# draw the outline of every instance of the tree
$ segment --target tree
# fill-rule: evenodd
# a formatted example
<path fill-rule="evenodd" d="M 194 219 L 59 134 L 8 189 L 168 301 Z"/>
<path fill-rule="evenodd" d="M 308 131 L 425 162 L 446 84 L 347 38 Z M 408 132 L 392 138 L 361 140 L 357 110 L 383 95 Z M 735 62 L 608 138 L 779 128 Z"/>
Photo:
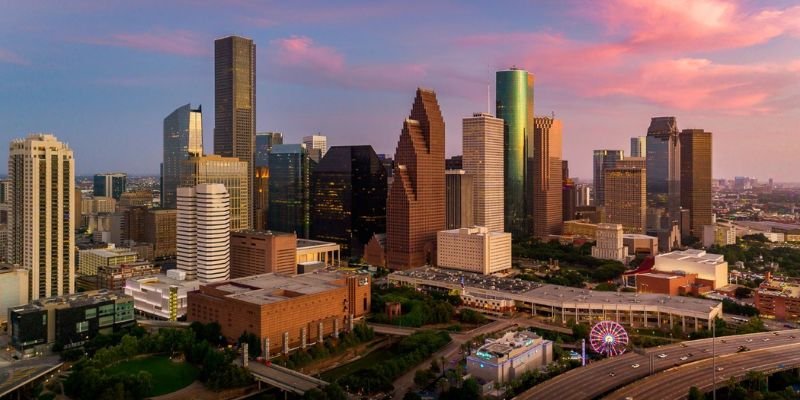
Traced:
<path fill-rule="evenodd" d="M 696 386 L 692 386 L 689 391 L 687 400 L 705 400 L 705 396 L 704 393 L 699 390 Z"/>
<path fill-rule="evenodd" d="M 411 391 L 409 391 L 404 395 L 403 400 L 422 400 L 422 398 L 418 393 Z"/>
<path fill-rule="evenodd" d="M 752 290 L 752 289 L 745 287 L 737 287 L 734 293 L 736 298 L 739 299 L 747 298 L 751 296 Z"/>

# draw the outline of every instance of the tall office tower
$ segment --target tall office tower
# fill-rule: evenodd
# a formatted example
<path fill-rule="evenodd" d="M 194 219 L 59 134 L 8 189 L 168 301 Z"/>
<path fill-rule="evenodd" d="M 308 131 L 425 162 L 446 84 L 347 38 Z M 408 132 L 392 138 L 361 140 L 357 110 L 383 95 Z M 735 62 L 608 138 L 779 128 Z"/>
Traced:
<path fill-rule="evenodd" d="M 250 200 L 248 195 L 249 179 L 247 163 L 236 158 L 228 157 L 222 157 L 218 155 L 208 155 L 199 157 L 191 157 L 183 163 L 186 176 L 183 186 L 192 187 L 201 184 L 223 184 L 230 198 L 230 231 L 250 230 Z"/>
<path fill-rule="evenodd" d="M 304 145 L 298 144 L 283 144 L 273 146 L 270 156 L 269 200 L 268 211 L 268 217 L 269 229 L 284 232 L 295 232 L 298 238 L 310 238 L 310 182 L 311 174 L 316 166 L 315 162 L 309 158 L 308 152 Z"/>
<path fill-rule="evenodd" d="M 575 182 L 570 178 L 563 179 L 562 196 L 562 221 L 574 220 L 577 210 L 577 206 L 578 194 Z"/>
<path fill-rule="evenodd" d="M 260 132 L 256 134 L 255 141 L 255 148 L 254 159 L 255 167 L 269 167 L 269 155 L 274 145 L 283 144 L 283 134 L 279 132 Z"/>
<path fill-rule="evenodd" d="M 185 272 L 188 279 L 197 279 L 204 283 L 223 281 L 230 279 L 230 221 L 231 217 L 230 198 L 224 184 L 199 184 L 193 187 L 179 187 L 177 191 L 177 268 Z"/>
<path fill-rule="evenodd" d="M 344 255 L 362 255 L 364 248 L 374 234 L 386 233 L 386 215 L 387 181 L 386 172 L 372 147 L 368 145 L 360 146 L 333 146 L 311 174 L 311 225 L 310 230 L 312 239 L 338 243 Z"/>
<path fill-rule="evenodd" d="M 462 228 L 467 228 L 475 225 L 474 220 L 473 201 L 474 185 L 473 176 L 460 169 L 445 169 L 446 198 L 446 221 L 445 225 L 447 230 Z"/>
<path fill-rule="evenodd" d="M 254 147 L 256 123 L 256 47 L 251 39 L 235 36 L 231 36 L 215 40 L 215 110 L 214 153 L 226 157 L 235 157 L 247 163 L 247 182 L 246 203 L 248 208 L 246 227 L 251 227 L 251 218 L 255 214 L 253 197 L 255 197 L 253 181 L 254 173 Z"/>
<path fill-rule="evenodd" d="M 630 139 L 631 144 L 630 157 L 638 157 L 645 158 L 647 153 L 646 152 L 646 136 L 637 136 Z"/>
<path fill-rule="evenodd" d="M 577 196 L 577 202 L 576 207 L 582 207 L 591 205 L 592 191 L 590 186 L 586 184 L 579 184 L 576 186 Z"/>
<path fill-rule="evenodd" d="M 646 218 L 646 170 L 638 168 L 609 168 L 604 170 L 604 189 L 606 198 L 605 205 L 606 223 L 621 224 L 628 233 L 644 233 Z"/>
<path fill-rule="evenodd" d="M 33 300 L 72 293 L 75 289 L 75 225 L 77 217 L 71 215 L 74 206 L 75 180 L 73 151 L 51 134 L 31 134 L 27 138 L 14 140 L 10 143 L 9 158 L 10 200 L 8 254 L 9 261 L 20 265 L 29 271 L 28 299 Z"/>
<path fill-rule="evenodd" d="M 713 225 L 712 206 L 712 133 L 700 129 L 684 129 L 680 134 L 681 158 L 681 206 L 689 210 L 690 232 L 682 232 L 682 236 L 691 236 L 702 239 L 703 225 Z"/>
<path fill-rule="evenodd" d="M 532 188 L 534 197 L 533 208 L 533 235 L 540 238 L 560 234 L 563 221 L 562 196 L 563 183 L 562 174 L 562 121 L 549 117 L 535 117 L 534 122 L 534 160 L 532 173 L 534 184 Z"/>
<path fill-rule="evenodd" d="M 8 224 L 10 208 L 10 187 L 11 181 L 7 179 L 0 179 L 0 263 L 3 263 L 7 262 L 8 246 Z M 76 214 L 73 213 L 72 215 L 80 216 L 80 213 Z"/>
<path fill-rule="evenodd" d="M 485 227 L 491 232 L 504 232 L 504 206 L 503 131 L 504 127 L 503 120 L 484 113 L 476 113 L 471 117 L 463 118 L 463 169 L 473 177 L 473 216 L 475 225 Z"/>
<path fill-rule="evenodd" d="M 405 119 L 396 150 L 395 157 L 394 181 L 390 187 L 387 205 L 387 233 L 386 237 L 387 265 L 392 270 L 403 270 L 434 263 L 436 252 L 436 233 L 445 229 L 445 177 L 444 170 L 445 126 L 434 90 L 418 89 L 409 117 Z"/>
<path fill-rule="evenodd" d="M 625 158 L 617 161 L 614 165 L 615 168 L 631 168 L 646 169 L 646 159 L 643 157 L 625 157 Z"/>
<path fill-rule="evenodd" d="M 303 142 L 312 160 L 318 163 L 322 160 L 327 152 L 328 148 L 327 143 L 327 137 L 323 135 L 319 134 L 312 135 L 303 137 Z"/>
<path fill-rule="evenodd" d="M 496 72 L 496 116 L 504 121 L 504 196 L 505 231 L 510 232 L 515 236 L 524 236 L 531 234 L 531 224 L 532 180 L 528 171 L 532 168 L 533 156 L 533 139 L 534 97 L 533 92 L 534 76 L 524 70 L 514 68 Z"/>
<path fill-rule="evenodd" d="M 255 174 L 253 178 L 254 208 L 254 219 L 253 228 L 256 230 L 266 230 L 268 226 L 267 215 L 268 217 L 269 193 L 269 155 L 274 145 L 283 144 L 283 134 L 278 132 L 261 132 L 256 134 L 255 142 L 254 169 Z"/>
<path fill-rule="evenodd" d="M 624 158 L 624 150 L 594 150 L 593 157 L 593 170 L 594 200 L 594 205 L 600 206 L 604 205 L 604 170 L 607 169 L 616 167 L 616 162 Z"/>
<path fill-rule="evenodd" d="M 189 103 L 178 108 L 165 118 L 163 122 L 163 149 L 161 207 L 172 209 L 176 208 L 176 193 L 178 187 L 184 184 L 187 175 L 182 169 L 186 160 L 190 157 L 201 157 L 203 153 L 202 120 L 202 106 L 194 110 Z"/>
<path fill-rule="evenodd" d="M 653 117 L 647 132 L 646 146 L 647 182 L 647 198 L 649 207 L 660 208 L 665 208 L 672 219 L 677 219 L 680 206 L 680 147 L 679 134 L 675 117 Z"/>
<path fill-rule="evenodd" d="M 124 173 L 104 173 L 102 174 L 95 174 L 93 181 L 93 195 L 96 197 L 112 197 L 116 200 L 120 199 L 121 194 L 125 192 L 127 183 L 127 175 Z"/>

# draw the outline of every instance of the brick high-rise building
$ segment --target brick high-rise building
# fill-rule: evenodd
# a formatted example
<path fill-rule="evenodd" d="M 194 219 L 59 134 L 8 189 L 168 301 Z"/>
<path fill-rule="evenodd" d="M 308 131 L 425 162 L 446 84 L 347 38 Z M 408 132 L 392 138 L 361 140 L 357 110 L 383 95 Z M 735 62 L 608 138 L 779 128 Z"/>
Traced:
<path fill-rule="evenodd" d="M 394 181 L 391 186 L 387 206 L 387 265 L 390 269 L 403 270 L 433 263 L 436 255 L 436 233 L 445 228 L 445 159 L 444 155 L 445 141 L 445 127 L 435 92 L 431 90 L 418 89 L 410 115 L 404 122 L 395 155 Z"/>
<path fill-rule="evenodd" d="M 175 257 L 176 253 L 176 229 L 177 210 L 173 209 L 160 209 L 158 210 L 149 210 L 145 222 L 145 236 L 146 242 L 153 245 L 153 254 L 155 258 Z"/>
<path fill-rule="evenodd" d="M 690 232 L 682 232 L 682 236 L 693 236 L 697 238 L 702 238 L 703 232 L 703 225 L 712 225 L 712 133 L 699 129 L 685 129 L 680 133 L 681 163 L 680 181 L 681 185 L 681 207 L 689 210 L 690 220 Z"/>
<path fill-rule="evenodd" d="M 624 158 L 624 150 L 610 150 L 604 149 L 602 150 L 594 150 L 593 155 L 593 174 L 594 196 L 594 205 L 599 206 L 604 205 L 605 197 L 604 186 L 604 169 L 613 168 L 616 166 L 616 162 Z"/>
<path fill-rule="evenodd" d="M 463 169 L 473 177 L 473 216 L 475 225 L 485 227 L 491 232 L 504 232 L 504 171 L 503 134 L 504 124 L 503 120 L 484 113 L 474 113 L 472 117 L 463 118 Z"/>
<path fill-rule="evenodd" d="M 532 173 L 533 177 L 533 236 L 541 238 L 560 233 L 563 221 L 562 198 L 563 181 L 562 176 L 562 126 L 561 121 L 550 117 L 535 117 L 534 122 L 534 160 Z"/>
<path fill-rule="evenodd" d="M 231 251 L 231 279 L 239 278 L 267 273 L 278 273 L 288 275 L 294 275 L 297 269 L 296 260 L 297 238 L 296 234 L 271 231 L 266 232 L 246 231 L 232 232 L 230 241 Z"/>
<path fill-rule="evenodd" d="M 646 169 L 636 168 L 606 168 L 604 173 L 605 209 L 606 217 L 604 222 L 615 224 L 622 224 L 626 232 L 633 233 L 644 233 L 646 220 Z"/>

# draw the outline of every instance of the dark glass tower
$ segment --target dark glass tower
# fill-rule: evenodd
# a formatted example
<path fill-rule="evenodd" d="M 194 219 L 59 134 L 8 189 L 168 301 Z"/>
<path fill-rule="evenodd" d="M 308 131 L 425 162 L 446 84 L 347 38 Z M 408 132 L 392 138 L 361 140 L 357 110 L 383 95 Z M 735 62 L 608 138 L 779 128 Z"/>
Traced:
<path fill-rule="evenodd" d="M 268 219 L 269 229 L 284 232 L 295 232 L 299 238 L 310 238 L 310 176 L 316 164 L 308 156 L 306 149 L 300 144 L 274 145 L 270 154 L 268 212 Z"/>
<path fill-rule="evenodd" d="M 185 181 L 186 177 L 182 170 L 184 163 L 190 156 L 198 157 L 203 155 L 202 126 L 202 108 L 193 109 L 189 103 L 177 109 L 163 120 L 163 153 L 162 176 L 161 207 L 173 209 L 177 207 L 176 199 L 177 193 L 177 187 L 182 185 Z"/>
<path fill-rule="evenodd" d="M 504 120 L 504 179 L 505 199 L 504 203 L 505 219 L 505 230 L 510 232 L 515 236 L 523 236 L 531 234 L 531 226 L 530 222 L 532 211 L 530 206 L 533 202 L 531 188 L 533 184 L 532 177 L 528 172 L 533 162 L 533 116 L 534 106 L 533 89 L 534 79 L 533 75 L 524 70 L 514 69 L 496 72 L 496 117 Z"/>
<path fill-rule="evenodd" d="M 597 206 L 603 206 L 605 202 L 604 171 L 616 167 L 616 163 L 624 158 L 624 150 L 605 150 L 594 150 L 593 155 L 593 184 L 595 193 L 594 200 L 594 204 Z"/>
<path fill-rule="evenodd" d="M 648 130 L 646 140 L 646 186 L 648 207 L 659 208 L 665 208 L 673 221 L 677 218 L 680 206 L 680 148 L 679 133 L 675 117 L 653 117 Z"/>
<path fill-rule="evenodd" d="M 125 192 L 127 183 L 127 175 L 123 173 L 106 173 L 102 174 L 98 174 L 94 175 L 93 184 L 93 195 L 97 197 L 112 197 L 117 200 L 119 200 L 123 192 Z"/>
<path fill-rule="evenodd" d="M 371 146 L 332 146 L 312 173 L 311 188 L 311 239 L 340 243 L 344 255 L 362 255 L 364 247 L 374 234 L 386 232 L 386 220 L 387 176 L 384 168 Z"/>
<path fill-rule="evenodd" d="M 249 204 L 254 208 L 252 178 L 254 174 L 253 163 L 256 120 L 256 87 L 255 82 L 256 60 L 256 47 L 252 40 L 236 36 L 230 36 L 215 40 L 215 110 L 214 153 L 226 157 L 235 157 L 248 163 L 249 191 Z"/>
<path fill-rule="evenodd" d="M 256 134 L 255 141 L 254 159 L 255 167 L 269 167 L 269 155 L 271 150 L 274 145 L 283 144 L 283 134 L 278 132 L 260 132 Z"/>

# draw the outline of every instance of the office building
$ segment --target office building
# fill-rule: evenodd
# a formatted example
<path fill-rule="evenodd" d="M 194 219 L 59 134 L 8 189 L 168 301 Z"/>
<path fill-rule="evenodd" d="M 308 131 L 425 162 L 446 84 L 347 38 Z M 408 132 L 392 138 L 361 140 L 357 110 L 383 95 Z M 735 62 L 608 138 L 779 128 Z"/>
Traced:
<path fill-rule="evenodd" d="M 679 135 L 681 152 L 680 159 L 680 182 L 681 188 L 680 192 L 681 206 L 689 211 L 689 232 L 682 231 L 682 236 L 692 236 L 700 239 L 703 234 L 703 226 L 713 224 L 712 207 L 712 133 L 699 129 L 684 129 Z"/>
<path fill-rule="evenodd" d="M 630 140 L 631 145 L 630 154 L 631 157 L 635 157 L 646 158 L 646 136 L 638 136 L 636 137 L 632 137 Z"/>
<path fill-rule="evenodd" d="M 381 234 L 374 234 L 365 247 L 363 258 L 364 262 L 371 266 L 380 267 L 386 267 L 386 244 L 385 246 L 386 237 L 385 233 Z"/>
<path fill-rule="evenodd" d="M 25 139 L 15 139 L 10 143 L 8 176 L 11 181 L 11 210 L 9 214 L 8 251 L 8 261 L 29 270 L 29 300 L 45 297 L 73 293 L 75 286 L 75 222 L 77 218 L 70 215 L 74 208 L 75 179 L 73 151 L 51 134 L 31 134 Z"/>
<path fill-rule="evenodd" d="M 728 264 L 724 259 L 723 255 L 712 254 L 702 250 L 688 249 L 690 250 L 676 251 L 660 254 L 655 257 L 655 262 L 654 269 L 663 272 L 672 272 L 679 271 L 685 274 L 697 274 L 697 278 L 700 284 L 704 282 L 714 290 L 728 284 Z"/>
<path fill-rule="evenodd" d="M 339 333 L 351 330 L 354 319 L 362 318 L 370 309 L 371 300 L 370 287 L 370 276 L 366 274 L 348 274 L 337 272 L 319 271 L 314 273 L 292 276 L 265 274 L 200 286 L 199 290 L 188 292 L 188 321 L 207 323 L 221 321 L 225 318 L 226 323 L 221 324 L 223 335 L 233 343 L 245 332 L 254 333 L 262 343 L 267 343 L 268 355 L 287 354 L 291 349 L 311 347 L 329 337 L 338 337 Z"/>
<path fill-rule="evenodd" d="M 8 179 L 0 179 L 0 263 L 7 261 L 8 257 L 8 232 L 9 214 L 11 210 L 10 193 L 10 189 L 11 181 Z M 72 215 L 80 216 L 80 212 Z M 80 210 L 79 206 L 76 210 Z"/>
<path fill-rule="evenodd" d="M 201 184 L 223 184 L 230 197 L 231 213 L 230 219 L 230 230 L 250 230 L 250 198 L 248 190 L 251 175 L 248 171 L 247 163 L 234 157 L 224 157 L 216 155 L 207 155 L 200 157 L 190 157 L 184 164 L 187 171 L 187 179 L 183 186 L 192 187 Z"/>
<path fill-rule="evenodd" d="M 444 167 L 445 129 L 444 123 L 434 90 L 417 89 L 416 95 L 410 115 L 405 119 L 396 150 L 395 159 L 394 181 L 389 190 L 387 206 L 387 266 L 391 269 L 407 269 L 433 263 L 436 253 L 436 232 L 444 230 L 446 221 L 445 211 L 446 193 Z"/>
<path fill-rule="evenodd" d="M 258 132 L 255 137 L 255 153 L 254 157 L 255 167 L 269 167 L 269 155 L 274 145 L 283 144 L 283 134 L 279 132 Z"/>
<path fill-rule="evenodd" d="M 443 268 L 454 269 L 478 273 L 486 275 L 511 269 L 511 234 L 502 232 L 490 232 L 484 227 L 470 227 L 441 231 L 437 233 L 437 265 Z"/>
<path fill-rule="evenodd" d="M 654 256 L 658 254 L 658 238 L 642 234 L 631 234 L 627 233 L 623 235 L 623 244 L 627 249 L 628 255 L 635 256 Z"/>
<path fill-rule="evenodd" d="M 593 195 L 591 186 L 584 184 L 577 184 L 576 186 L 577 198 L 577 202 L 576 207 L 584 207 L 592 205 L 593 201 L 592 200 L 592 195 Z"/>
<path fill-rule="evenodd" d="M 95 249 L 79 250 L 79 266 L 78 271 L 81 275 L 88 276 L 92 276 L 97 275 L 99 267 L 109 266 L 135 262 L 138 257 L 136 253 L 126 248 L 115 248 L 113 244 L 105 249 Z"/>
<path fill-rule="evenodd" d="M 594 150 L 593 155 L 593 174 L 594 196 L 594 205 L 599 206 L 603 206 L 605 203 L 605 194 L 604 171 L 608 169 L 616 167 L 616 163 L 624 158 L 624 151 L 620 150 Z"/>
<path fill-rule="evenodd" d="M 646 202 L 646 175 L 645 170 L 634 168 L 612 168 L 604 170 L 605 222 L 618 224 L 622 224 L 628 233 L 645 233 L 646 213 L 647 209 Z"/>
<path fill-rule="evenodd" d="M 545 238 L 550 235 L 560 235 L 563 221 L 562 196 L 563 183 L 562 174 L 562 121 L 549 117 L 535 117 L 534 122 L 533 140 L 534 144 L 533 151 L 534 155 L 532 172 L 533 183 L 532 189 L 533 193 L 533 217 L 532 221 L 534 237 Z"/>
<path fill-rule="evenodd" d="M 642 169 L 646 169 L 646 159 L 642 157 L 626 157 L 616 161 L 613 167 L 616 168 L 629 168 Z"/>
<path fill-rule="evenodd" d="M 273 146 L 270 156 L 270 169 L 268 219 L 269 229 L 284 232 L 294 232 L 299 237 L 306 238 L 310 237 L 310 182 L 312 172 L 316 166 L 315 162 L 311 160 L 305 147 L 299 144 L 283 144 Z"/>
<path fill-rule="evenodd" d="M 597 225 L 596 232 L 596 244 L 591 248 L 592 257 L 603 259 L 614 260 L 624 262 L 628 255 L 628 248 L 625 247 L 623 241 L 623 226 L 619 224 L 609 223 L 602 223 Z"/>
<path fill-rule="evenodd" d="M 483 113 L 474 113 L 472 117 L 463 118 L 463 169 L 473 178 L 473 192 L 472 207 L 474 224 L 478 226 L 484 226 L 491 232 L 504 232 L 504 146 L 503 137 L 504 121 L 489 114 Z"/>
<path fill-rule="evenodd" d="M 297 236 L 293 233 L 287 233 L 272 231 L 241 231 L 231 233 L 230 245 L 231 249 L 231 278 L 233 279 L 268 273 L 276 273 L 290 275 L 296 274 Z"/>
<path fill-rule="evenodd" d="M 196 278 L 203 282 L 216 282 L 230 279 L 230 197 L 222 184 L 200 184 L 194 187 L 184 187 L 178 188 L 177 240 L 177 268 L 185 272 L 188 279 Z"/>
<path fill-rule="evenodd" d="M 176 242 L 177 218 L 177 210 L 172 210 L 160 209 L 158 210 L 149 210 L 145 220 L 146 232 L 146 242 L 152 244 L 153 248 L 153 255 L 156 259 L 172 257 L 177 255 Z"/>
<path fill-rule="evenodd" d="M 133 298 L 136 315 L 141 315 L 148 319 L 176 321 L 186 315 L 188 307 L 188 292 L 198 290 L 200 284 L 199 280 L 187 280 L 185 272 L 173 269 L 163 274 L 153 274 L 146 276 L 133 276 L 126 279 L 124 286 L 124 293 Z"/>
<path fill-rule="evenodd" d="M 311 175 L 311 218 L 310 235 L 312 239 L 338 243 L 346 256 L 362 256 L 364 247 L 375 233 L 384 233 L 386 229 L 387 178 L 384 169 L 372 147 L 366 146 L 335 146 L 330 149 Z"/>
<path fill-rule="evenodd" d="M 665 209 L 668 217 L 676 221 L 680 206 L 680 155 L 681 155 L 679 135 L 676 117 L 653 117 L 646 136 L 647 191 L 648 207 L 653 207 Z M 671 229 L 671 224 L 667 224 L 663 229 Z"/>
<path fill-rule="evenodd" d="M 44 298 L 40 298 L 28 304 L 16 306 L 8 310 L 11 329 L 11 345 L 19 358 L 27 358 L 48 353 L 54 343 L 66 349 L 80 347 L 99 334 L 110 335 L 121 328 L 135 325 L 133 297 L 104 291 L 92 291 L 68 295 Z"/>
<path fill-rule="evenodd" d="M 274 145 L 283 144 L 283 134 L 278 132 L 261 132 L 256 134 L 255 141 L 253 189 L 253 206 L 254 211 L 253 220 L 253 229 L 258 230 L 266 230 L 269 226 L 268 222 L 269 192 L 269 156 Z"/>
<path fill-rule="evenodd" d="M 704 225 L 703 230 L 702 243 L 704 247 L 709 247 L 713 245 L 724 247 L 724 246 L 736 244 L 737 234 L 736 226 L 729 222 L 718 221 L 710 225 Z M 762 233 L 768 236 L 771 232 Z"/>
<path fill-rule="evenodd" d="M 768 271 L 765 279 L 754 292 L 754 306 L 759 310 L 759 314 L 773 317 L 780 321 L 791 321 L 796 322 L 800 317 L 800 284 L 795 280 L 790 280 L 782 281 L 774 279 Z"/>
<path fill-rule="evenodd" d="M 16 265 L 6 264 L 0 263 L 0 326 L 5 325 L 8 321 L 8 310 L 12 307 L 28 303 L 28 297 L 29 271 Z"/>
<path fill-rule="evenodd" d="M 446 159 L 445 162 L 445 169 L 448 170 L 458 170 L 463 169 L 463 155 L 457 155 Z"/>
<path fill-rule="evenodd" d="M 563 226 L 563 234 L 566 236 L 575 236 L 585 238 L 591 240 L 596 240 L 598 225 L 597 223 L 592 223 L 587 220 L 571 220 L 569 221 L 564 221 Z"/>
<path fill-rule="evenodd" d="M 138 207 L 142 207 L 149 208 L 153 207 L 154 197 L 153 192 L 149 190 L 138 190 L 136 191 L 131 191 L 122 193 L 120 199 L 118 203 L 120 208 Z"/>
<path fill-rule="evenodd" d="M 473 226 L 474 222 L 473 204 L 474 186 L 473 177 L 462 170 L 456 169 L 445 170 L 446 198 L 446 229 L 454 229 Z"/>
<path fill-rule="evenodd" d="M 573 180 L 565 177 L 563 181 L 562 189 L 561 193 L 562 197 L 562 221 L 567 221 L 572 220 L 575 218 L 577 211 L 577 205 L 578 195 L 577 186 Z"/>
<path fill-rule="evenodd" d="M 328 149 L 327 142 L 327 137 L 323 135 L 319 134 L 314 134 L 316 135 L 304 136 L 302 143 L 305 145 L 310 157 L 316 162 L 318 163 L 324 158 L 326 154 Z"/>
<path fill-rule="evenodd" d="M 533 183 L 529 172 L 529 166 L 533 161 L 534 86 L 534 76 L 524 70 L 514 68 L 496 72 L 496 117 L 504 121 L 504 193 L 505 231 L 510 232 L 516 236 L 525 236 L 531 234 L 530 217 L 530 206 L 533 200 L 531 187 Z"/>
<path fill-rule="evenodd" d="M 101 174 L 95 174 L 93 181 L 93 195 L 97 197 L 110 197 L 119 200 L 122 193 L 125 192 L 127 183 L 127 175 L 124 173 L 105 173 Z"/>
<path fill-rule="evenodd" d="M 161 198 L 161 207 L 172 209 L 176 208 L 176 193 L 178 187 L 186 183 L 187 174 L 191 171 L 184 172 L 185 162 L 190 157 L 199 157 L 203 155 L 202 109 L 201 105 L 195 110 L 189 103 L 178 108 L 165 118 L 163 122 L 163 152 Z"/>
<path fill-rule="evenodd" d="M 553 342 L 544 339 L 532 331 L 508 331 L 499 338 L 495 339 L 486 339 L 485 344 L 478 348 L 475 353 L 467 356 L 466 365 L 467 371 L 471 376 L 479 379 L 484 382 L 502 385 L 520 377 L 527 372 L 544 368 L 553 361 Z"/>
<path fill-rule="evenodd" d="M 127 263 L 114 265 L 104 265 L 97 267 L 96 284 L 97 289 L 101 289 L 117 291 L 122 291 L 125 287 L 127 279 L 134 279 L 140 277 L 156 275 L 161 272 L 161 268 L 148 261 L 136 261 Z M 173 272 L 178 270 L 169 270 Z"/>

